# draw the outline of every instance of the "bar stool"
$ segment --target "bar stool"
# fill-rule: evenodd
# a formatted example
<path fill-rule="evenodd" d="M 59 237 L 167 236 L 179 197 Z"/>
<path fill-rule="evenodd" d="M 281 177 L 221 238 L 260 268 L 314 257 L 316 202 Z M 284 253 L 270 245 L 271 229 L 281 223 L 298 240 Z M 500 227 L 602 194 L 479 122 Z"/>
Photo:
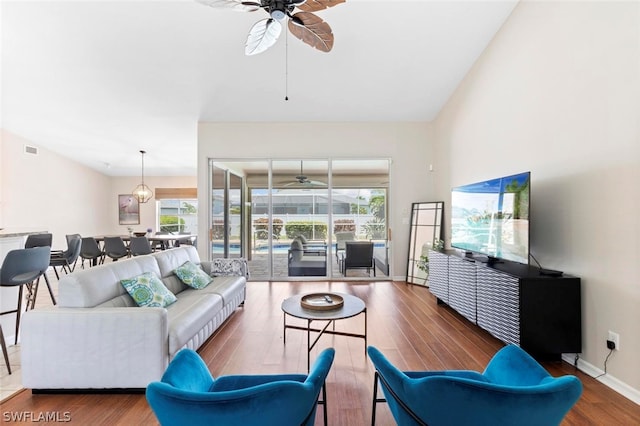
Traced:
<path fill-rule="evenodd" d="M 3 332 L 1 323 L 0 326 L 0 343 L 1 345 L 4 358 L 8 371 L 9 374 L 12 374 L 7 350 Z"/>
<path fill-rule="evenodd" d="M 0 270 L 0 287 L 12 287 L 19 286 L 17 309 L 9 311 L 0 312 L 0 315 L 16 313 L 15 345 L 17 343 L 22 307 L 23 285 L 27 285 L 28 296 L 27 299 L 26 309 L 33 309 L 38 286 L 34 284 L 40 276 L 44 276 L 48 286 L 50 284 L 46 275 L 46 271 L 49 266 L 50 254 L 50 246 L 13 250 L 8 252 Z M 3 353 L 9 372 L 11 374 L 5 340 L 0 326 L 0 334 Z"/>

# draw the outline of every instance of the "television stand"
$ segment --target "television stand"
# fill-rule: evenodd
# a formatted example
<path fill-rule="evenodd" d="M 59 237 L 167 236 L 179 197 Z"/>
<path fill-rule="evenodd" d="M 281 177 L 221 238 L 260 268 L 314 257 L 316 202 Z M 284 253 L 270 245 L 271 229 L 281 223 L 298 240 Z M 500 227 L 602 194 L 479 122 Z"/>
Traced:
<path fill-rule="evenodd" d="M 562 353 L 580 353 L 582 349 L 580 278 L 567 275 L 555 276 L 541 273 L 541 268 L 508 261 L 497 263 L 472 262 L 472 258 L 463 257 L 457 252 L 448 250 L 443 252 L 429 251 L 429 291 L 441 302 L 447 305 L 503 342 L 518 345 L 537 358 L 559 358 Z"/>
<path fill-rule="evenodd" d="M 554 277 L 559 277 L 563 275 L 563 271 L 547 269 L 542 268 L 538 270 L 540 274 L 543 275 Z"/>
<path fill-rule="evenodd" d="M 504 263 L 504 261 L 496 257 L 490 256 L 484 256 L 477 260 L 482 263 L 486 263 L 489 267 L 490 266 L 500 263 Z"/>
<path fill-rule="evenodd" d="M 475 254 L 472 252 L 464 252 L 464 259 L 481 263 L 489 266 L 504 262 L 502 259 L 495 257 L 487 255 L 483 255 Z"/>

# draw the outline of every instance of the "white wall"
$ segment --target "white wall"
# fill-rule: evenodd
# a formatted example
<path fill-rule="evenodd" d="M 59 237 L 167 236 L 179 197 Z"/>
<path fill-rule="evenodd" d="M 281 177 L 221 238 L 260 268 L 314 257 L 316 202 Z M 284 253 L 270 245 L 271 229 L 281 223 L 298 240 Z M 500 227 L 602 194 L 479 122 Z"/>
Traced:
<path fill-rule="evenodd" d="M 640 332 L 640 147 L 640 2 L 535 2 L 523 1 L 519 5 L 435 121 L 434 126 L 438 163 L 451 165 L 436 173 L 438 193 L 448 200 L 451 186 L 528 170 L 532 172 L 531 218 L 532 222 L 531 250 L 545 267 L 559 269 L 582 278 L 583 369 L 596 374 L 602 371 L 608 351 L 606 347 L 607 330 L 620 333 L 620 349 L 611 356 L 604 381 L 640 403 Z"/>
<path fill-rule="evenodd" d="M 2 130 L 2 166 L 0 170 L 2 209 L 2 227 L 9 229 L 24 228 L 50 231 L 53 235 L 53 249 L 67 249 L 65 234 L 79 233 L 83 235 L 94 235 L 104 231 L 110 224 L 109 208 L 108 198 L 104 196 L 110 192 L 111 185 L 109 177 L 39 146 L 18 136 Z M 24 145 L 39 147 L 37 156 L 24 153 Z"/>
<path fill-rule="evenodd" d="M 118 225 L 118 194 L 129 194 L 140 182 L 140 176 L 126 177 L 110 177 L 43 148 L 32 142 L 3 130 L 0 142 L 0 207 L 2 220 L 0 227 L 11 228 L 46 230 L 53 233 L 53 249 L 66 249 L 65 234 L 78 233 L 84 236 L 110 234 L 127 234 L 127 225 Z M 145 182 L 155 193 L 155 188 L 196 188 L 197 180 L 196 176 L 178 177 L 163 177 L 145 176 Z M 140 232 L 150 227 L 156 231 L 156 197 L 142 205 L 140 210 L 141 224 L 131 226 Z M 24 153 L 24 144 L 38 147 L 39 153 L 35 156 Z"/>
<path fill-rule="evenodd" d="M 200 123 L 198 135 L 198 188 L 208 188 L 208 158 L 220 159 L 297 158 L 389 158 L 393 160 L 391 167 L 390 208 L 389 221 L 392 232 L 392 248 L 393 252 L 391 275 L 403 280 L 406 272 L 409 226 L 403 219 L 409 219 L 412 201 L 434 201 L 432 179 L 427 167 L 432 157 L 430 138 L 431 132 L 429 123 Z M 207 226 L 199 226 L 199 241 L 207 241 Z M 205 191 L 199 191 L 199 205 L 205 206 L 209 203 Z M 209 223 L 205 209 L 200 209 L 199 224 Z M 203 259 L 205 255 L 201 244 L 200 248 Z"/>

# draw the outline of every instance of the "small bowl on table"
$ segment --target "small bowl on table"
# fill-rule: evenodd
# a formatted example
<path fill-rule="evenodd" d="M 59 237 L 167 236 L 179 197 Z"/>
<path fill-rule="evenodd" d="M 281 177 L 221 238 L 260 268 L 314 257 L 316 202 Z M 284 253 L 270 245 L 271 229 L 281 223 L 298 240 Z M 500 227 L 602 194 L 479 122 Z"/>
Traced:
<path fill-rule="evenodd" d="M 142 237 L 147 235 L 147 233 L 145 232 L 133 232 L 134 236 L 138 237 Z"/>

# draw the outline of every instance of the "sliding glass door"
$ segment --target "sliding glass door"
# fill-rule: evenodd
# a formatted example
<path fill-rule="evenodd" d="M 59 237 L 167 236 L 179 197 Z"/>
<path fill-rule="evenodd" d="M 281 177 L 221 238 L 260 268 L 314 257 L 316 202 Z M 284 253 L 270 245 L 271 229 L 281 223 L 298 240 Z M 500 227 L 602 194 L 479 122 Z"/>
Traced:
<path fill-rule="evenodd" d="M 333 160 L 332 165 L 332 193 L 333 216 L 332 227 L 335 268 L 332 276 L 336 278 L 389 277 L 389 253 L 388 228 L 387 223 L 389 168 L 389 160 Z M 348 257 L 347 245 L 356 248 L 367 244 L 371 246 L 365 255 L 355 251 Z"/>
<path fill-rule="evenodd" d="M 242 176 L 233 172 L 226 164 L 213 162 L 211 166 L 211 217 L 210 240 L 212 257 L 222 257 L 226 258 L 243 257 L 246 251 L 243 243 L 243 193 L 244 185 Z"/>
<path fill-rule="evenodd" d="M 305 160 L 273 160 L 272 165 L 273 179 L 270 194 L 272 208 L 271 216 L 275 229 L 272 245 L 272 257 L 274 264 L 273 279 L 307 279 L 311 277 L 326 277 L 330 267 L 327 263 L 327 245 L 329 217 L 328 212 L 328 160 Z M 298 247 L 294 240 L 302 241 L 302 246 Z"/>
<path fill-rule="evenodd" d="M 211 176 L 211 257 L 231 257 L 242 256 L 248 259 L 252 280 L 315 280 L 325 278 L 340 279 L 389 278 L 389 242 L 387 238 L 387 210 L 389 171 L 389 161 L 385 159 L 364 160 L 298 159 L 274 159 L 270 160 L 215 160 L 210 162 Z M 369 242 L 373 248 L 369 268 L 356 266 L 343 269 L 356 259 L 346 259 L 343 241 Z"/>

